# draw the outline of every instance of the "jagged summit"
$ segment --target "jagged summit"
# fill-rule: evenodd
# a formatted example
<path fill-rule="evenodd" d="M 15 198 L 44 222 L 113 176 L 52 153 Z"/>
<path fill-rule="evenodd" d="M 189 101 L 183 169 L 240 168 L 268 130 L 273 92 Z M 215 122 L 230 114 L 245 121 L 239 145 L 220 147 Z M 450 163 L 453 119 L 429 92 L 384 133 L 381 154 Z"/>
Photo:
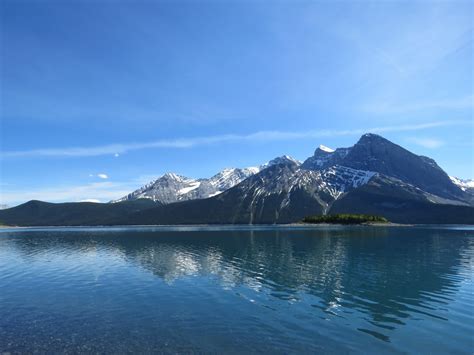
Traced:
<path fill-rule="evenodd" d="M 306 160 L 301 167 L 312 170 L 321 170 L 331 166 L 338 165 L 344 166 L 359 170 L 376 172 L 384 175 L 393 177 L 412 184 L 428 192 L 436 194 L 445 198 L 460 198 L 460 189 L 452 183 L 447 174 L 432 159 L 414 154 L 400 146 L 377 134 L 372 133 L 368 133 L 361 136 L 355 145 L 349 148 L 339 148 L 330 153 L 317 149 L 314 155 Z"/>
<path fill-rule="evenodd" d="M 374 138 L 379 139 L 379 138 L 381 139 L 388 140 L 386 139 L 380 135 L 375 133 L 371 133 L 369 132 L 364 134 L 363 134 L 360 139 Z"/>
<path fill-rule="evenodd" d="M 301 162 L 287 155 L 282 155 L 284 156 L 277 157 L 271 160 L 267 163 L 262 165 L 261 168 L 262 168 L 273 165 L 280 164 L 294 164 L 299 165 L 302 163 Z"/>
<path fill-rule="evenodd" d="M 396 144 L 385 138 L 377 134 L 371 133 L 367 133 L 362 135 L 354 146 L 361 145 L 396 145 Z"/>
<path fill-rule="evenodd" d="M 187 178 L 181 175 L 172 172 L 168 172 L 164 174 L 159 178 L 164 179 L 170 179 L 180 181 L 187 179 Z"/>

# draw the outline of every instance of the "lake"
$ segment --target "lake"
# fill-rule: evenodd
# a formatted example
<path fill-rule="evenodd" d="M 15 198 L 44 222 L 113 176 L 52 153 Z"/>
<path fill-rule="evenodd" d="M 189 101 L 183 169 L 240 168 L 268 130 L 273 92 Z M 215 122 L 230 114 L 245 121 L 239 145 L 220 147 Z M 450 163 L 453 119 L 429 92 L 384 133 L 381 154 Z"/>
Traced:
<path fill-rule="evenodd" d="M 472 354 L 474 350 L 474 228 L 459 226 L 373 227 L 276 227 L 272 226 L 236 227 L 206 227 L 22 228 L 0 230 L 0 353 L 60 352 L 139 353 L 359 353 L 449 353 Z"/>

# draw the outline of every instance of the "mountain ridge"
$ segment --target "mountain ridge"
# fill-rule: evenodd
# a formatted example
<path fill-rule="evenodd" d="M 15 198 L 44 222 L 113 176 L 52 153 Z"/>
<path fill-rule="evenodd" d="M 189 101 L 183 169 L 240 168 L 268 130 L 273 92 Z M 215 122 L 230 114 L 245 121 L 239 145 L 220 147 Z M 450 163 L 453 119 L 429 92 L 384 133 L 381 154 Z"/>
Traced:
<path fill-rule="evenodd" d="M 215 196 L 236 185 L 247 178 L 270 166 L 284 162 L 293 162 L 300 165 L 300 162 L 288 155 L 284 155 L 275 158 L 266 163 L 255 167 L 239 168 L 226 168 L 209 178 L 203 178 L 195 179 L 169 172 L 121 198 L 109 202 L 114 203 L 130 200 L 135 200 L 143 198 L 166 204 L 187 200 L 202 199 Z"/>
<path fill-rule="evenodd" d="M 50 205 L 39 205 L 35 208 L 43 212 L 34 212 L 28 203 L 11 209 L 0 211 L 0 221 L 7 224 L 16 223 L 20 225 L 54 225 L 58 223 L 103 225 L 130 224 L 268 224 L 297 222 L 308 215 L 336 213 L 352 213 L 381 215 L 396 223 L 461 223 L 474 224 L 474 198 L 462 181 L 451 178 L 430 158 L 417 155 L 378 135 L 365 133 L 352 147 L 332 149 L 321 145 L 315 150 L 314 154 L 302 163 L 288 156 L 279 157 L 257 167 L 244 169 L 226 169 L 207 179 L 192 179 L 172 173 L 168 173 L 139 189 L 130 198 L 114 203 L 98 205 L 111 207 L 110 211 L 105 207 L 95 208 L 77 204 L 60 204 L 60 210 Z M 143 198 L 143 192 L 150 192 L 147 198 Z"/>

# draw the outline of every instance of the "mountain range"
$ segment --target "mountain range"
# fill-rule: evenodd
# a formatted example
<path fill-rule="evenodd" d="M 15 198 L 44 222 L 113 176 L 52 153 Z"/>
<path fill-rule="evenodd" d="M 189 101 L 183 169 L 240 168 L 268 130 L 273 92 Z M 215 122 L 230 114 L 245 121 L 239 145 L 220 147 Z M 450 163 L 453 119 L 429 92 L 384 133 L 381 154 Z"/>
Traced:
<path fill-rule="evenodd" d="M 208 198 L 219 194 L 236 185 L 247 178 L 255 174 L 272 165 L 288 161 L 298 163 L 299 162 L 288 156 L 281 156 L 257 167 L 239 168 L 227 168 L 218 173 L 210 178 L 194 179 L 186 177 L 173 173 L 167 173 L 133 192 L 117 200 L 111 201 L 113 203 L 144 198 L 165 204 L 188 200 Z"/>
<path fill-rule="evenodd" d="M 393 222 L 406 223 L 457 223 L 474 224 L 474 183 L 448 176 L 433 159 L 414 154 L 376 134 L 364 134 L 353 147 L 334 149 L 321 145 L 302 163 L 288 156 L 279 157 L 257 167 L 226 169 L 207 179 L 193 179 L 172 173 L 168 173 L 126 196 L 106 204 L 82 203 L 69 203 L 55 204 L 38 201 L 31 201 L 16 207 L 0 211 L 0 223 L 19 225 L 99 225 L 148 224 L 236 224 L 287 223 L 296 222 L 308 215 L 340 213 L 359 213 L 382 215 Z"/>

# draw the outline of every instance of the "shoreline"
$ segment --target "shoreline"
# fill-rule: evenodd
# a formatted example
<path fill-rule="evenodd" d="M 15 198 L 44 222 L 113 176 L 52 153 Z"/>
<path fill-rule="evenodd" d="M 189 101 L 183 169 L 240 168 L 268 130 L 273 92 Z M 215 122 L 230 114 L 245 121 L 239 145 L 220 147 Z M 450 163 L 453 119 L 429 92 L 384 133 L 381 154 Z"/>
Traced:
<path fill-rule="evenodd" d="M 406 227 L 429 226 L 474 226 L 471 224 L 415 224 L 389 223 L 368 223 L 354 224 L 320 223 L 314 224 L 310 223 L 296 222 L 297 223 L 277 224 L 157 224 L 135 225 L 48 225 L 26 226 L 0 226 L 0 230 L 13 229 L 54 228 L 99 228 L 103 229 L 110 228 L 180 228 L 243 228 L 249 229 L 256 228 L 279 228 L 283 229 L 288 228 L 313 228 L 315 229 L 331 227 Z"/>

